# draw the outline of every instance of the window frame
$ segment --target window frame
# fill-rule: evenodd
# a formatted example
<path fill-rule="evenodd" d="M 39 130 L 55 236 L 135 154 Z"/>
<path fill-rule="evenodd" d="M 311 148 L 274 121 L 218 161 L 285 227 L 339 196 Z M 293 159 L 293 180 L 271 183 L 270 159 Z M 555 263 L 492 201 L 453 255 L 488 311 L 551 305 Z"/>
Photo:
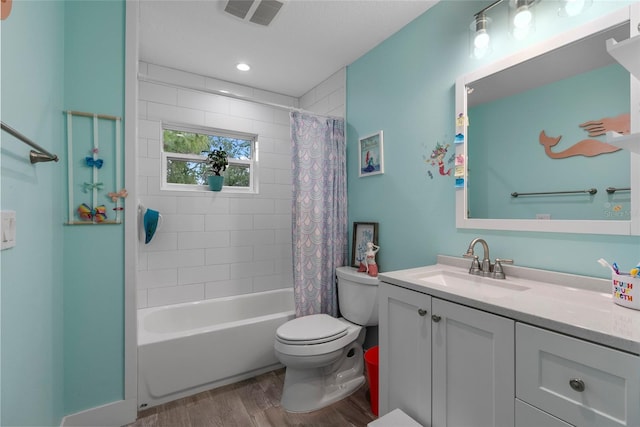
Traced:
<path fill-rule="evenodd" d="M 251 159 L 247 160 L 228 157 L 229 166 L 237 166 L 248 167 L 249 171 L 249 187 L 240 187 L 223 185 L 221 192 L 230 193 L 258 194 L 258 134 L 208 127 L 170 122 L 162 122 L 160 132 L 161 172 L 161 190 L 170 191 L 211 191 L 207 185 L 172 183 L 167 182 L 167 163 L 170 160 L 204 163 L 205 157 L 200 155 L 194 154 L 166 152 L 164 149 L 164 130 L 177 131 L 245 140 L 250 141 L 251 145 Z"/>

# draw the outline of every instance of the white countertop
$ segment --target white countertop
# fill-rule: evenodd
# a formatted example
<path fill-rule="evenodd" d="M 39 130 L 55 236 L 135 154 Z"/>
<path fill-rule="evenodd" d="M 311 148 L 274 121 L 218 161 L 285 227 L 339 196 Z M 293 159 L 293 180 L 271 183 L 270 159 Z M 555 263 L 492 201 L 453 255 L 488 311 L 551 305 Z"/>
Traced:
<path fill-rule="evenodd" d="M 438 256 L 438 264 L 424 267 L 380 273 L 378 278 L 382 281 L 427 294 L 435 297 L 464 305 L 593 342 L 636 354 L 640 354 L 640 311 L 617 305 L 612 301 L 610 280 L 506 265 L 504 267 L 508 282 L 517 285 L 526 286 L 528 290 L 493 293 L 486 293 L 470 289 L 460 293 L 460 288 L 454 289 L 442 284 L 415 279 L 436 271 L 447 271 L 459 274 L 467 274 L 471 280 L 498 280 L 468 275 L 468 271 L 471 261 L 466 259 L 446 256 Z"/>

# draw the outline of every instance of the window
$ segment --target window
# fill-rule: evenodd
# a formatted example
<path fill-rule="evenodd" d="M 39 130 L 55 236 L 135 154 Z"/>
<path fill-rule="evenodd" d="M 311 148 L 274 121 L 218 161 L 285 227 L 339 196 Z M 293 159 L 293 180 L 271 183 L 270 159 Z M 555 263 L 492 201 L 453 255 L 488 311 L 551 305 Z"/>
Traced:
<path fill-rule="evenodd" d="M 256 146 L 256 136 L 237 132 L 164 124 L 163 129 L 163 146 L 162 155 L 163 165 L 164 189 L 177 190 L 204 190 L 207 183 L 207 170 L 205 161 L 206 155 L 211 149 L 217 149 L 221 148 L 227 152 L 229 165 L 224 173 L 224 191 L 253 192 L 256 188 L 255 152 Z"/>

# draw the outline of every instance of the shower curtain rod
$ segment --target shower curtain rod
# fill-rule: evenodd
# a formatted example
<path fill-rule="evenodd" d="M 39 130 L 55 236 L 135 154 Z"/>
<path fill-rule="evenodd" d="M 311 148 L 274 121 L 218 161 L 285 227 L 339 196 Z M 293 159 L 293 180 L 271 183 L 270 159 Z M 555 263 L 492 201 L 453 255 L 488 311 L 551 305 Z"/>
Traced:
<path fill-rule="evenodd" d="M 40 162 L 46 162 L 53 161 L 58 162 L 59 159 L 57 155 L 51 153 L 44 149 L 34 142 L 16 130 L 4 123 L 0 121 L 1 129 L 5 131 L 18 139 L 33 148 L 35 149 L 30 151 L 30 161 L 32 164 Z"/>
<path fill-rule="evenodd" d="M 200 88 L 192 86 L 187 86 L 169 83 L 155 79 L 143 74 L 138 74 L 138 80 L 150 83 L 159 84 L 164 86 L 185 89 L 200 92 L 204 92 L 230 98 L 251 102 L 284 110 L 311 114 L 322 117 L 333 119 L 339 119 L 344 120 L 344 117 L 319 114 L 311 111 L 295 107 L 264 101 L 249 97 L 219 90 L 214 89 Z"/>

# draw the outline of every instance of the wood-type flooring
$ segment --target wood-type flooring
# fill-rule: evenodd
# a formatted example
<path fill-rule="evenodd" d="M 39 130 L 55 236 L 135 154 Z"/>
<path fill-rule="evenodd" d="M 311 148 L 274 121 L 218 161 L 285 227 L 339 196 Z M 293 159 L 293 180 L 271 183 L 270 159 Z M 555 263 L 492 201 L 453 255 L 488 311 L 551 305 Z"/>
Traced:
<path fill-rule="evenodd" d="M 284 369 L 279 369 L 253 378 L 181 399 L 139 412 L 137 421 L 126 427 L 287 427 L 291 426 L 318 427 L 364 427 L 377 417 L 371 412 L 369 400 L 369 390 L 366 384 L 350 396 L 325 408 L 306 414 L 288 413 L 279 405 L 284 378 Z"/>

